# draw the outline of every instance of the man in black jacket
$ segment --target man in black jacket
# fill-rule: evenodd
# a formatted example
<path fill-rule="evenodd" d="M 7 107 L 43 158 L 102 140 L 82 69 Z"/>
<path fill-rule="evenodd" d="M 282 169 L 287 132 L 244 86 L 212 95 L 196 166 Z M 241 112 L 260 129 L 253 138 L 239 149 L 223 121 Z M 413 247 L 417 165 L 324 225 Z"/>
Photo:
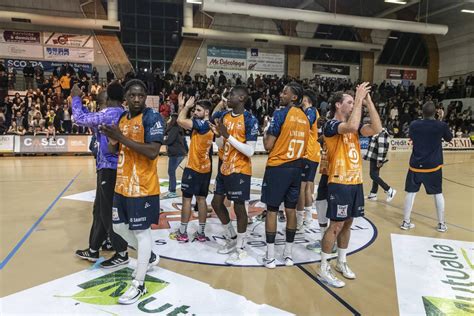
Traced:
<path fill-rule="evenodd" d="M 33 67 L 30 62 L 27 62 L 27 65 L 23 68 L 23 72 L 25 81 L 25 90 L 32 89 L 33 89 L 33 83 L 35 72 L 34 68 Z"/>

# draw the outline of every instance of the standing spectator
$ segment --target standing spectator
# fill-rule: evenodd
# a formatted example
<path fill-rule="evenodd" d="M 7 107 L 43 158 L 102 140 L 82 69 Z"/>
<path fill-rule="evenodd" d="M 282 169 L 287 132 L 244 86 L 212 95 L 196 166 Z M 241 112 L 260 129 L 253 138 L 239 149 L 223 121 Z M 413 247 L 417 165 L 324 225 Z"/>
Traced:
<path fill-rule="evenodd" d="M 36 84 L 36 85 L 38 88 L 41 87 L 44 81 L 44 71 L 42 67 L 38 64 L 34 69 L 34 73 Z"/>
<path fill-rule="evenodd" d="M 9 85 L 8 80 L 8 74 L 4 71 L 0 71 L 0 101 L 4 102 L 3 101 L 8 94 L 8 89 Z"/>
<path fill-rule="evenodd" d="M 227 82 L 226 76 L 224 75 L 223 71 L 219 71 L 218 86 L 221 87 L 225 86 Z"/>
<path fill-rule="evenodd" d="M 33 82 L 35 74 L 35 70 L 29 61 L 28 61 L 26 65 L 23 69 L 24 78 L 25 80 L 25 90 L 32 89 L 33 89 Z"/>
<path fill-rule="evenodd" d="M 66 98 L 69 96 L 71 87 L 71 75 L 68 73 L 67 73 L 61 77 L 59 82 L 60 84 L 63 97 Z"/>
<path fill-rule="evenodd" d="M 98 72 L 96 67 L 93 67 L 93 68 L 91 76 L 92 81 L 98 84 L 99 82 L 99 72 Z"/>
<path fill-rule="evenodd" d="M 373 182 L 371 191 L 367 197 L 368 200 L 376 201 L 377 197 L 378 187 L 381 186 L 386 194 L 387 196 L 386 201 L 389 202 L 393 199 L 397 191 L 384 182 L 380 176 L 379 177 L 380 170 L 387 161 L 386 159 L 389 147 L 389 134 L 385 128 L 379 134 L 372 136 L 370 140 L 369 145 L 367 152 L 364 156 L 364 160 L 370 160 L 370 176 Z"/>
<path fill-rule="evenodd" d="M 81 79 L 85 77 L 87 80 L 87 74 L 82 67 L 83 66 L 79 66 L 78 68 L 77 77 Z"/>
<path fill-rule="evenodd" d="M 13 67 L 8 67 L 8 75 L 9 89 L 14 90 L 15 88 L 16 82 L 16 78 L 17 72 L 15 68 Z"/>
<path fill-rule="evenodd" d="M 63 105 L 62 119 L 63 123 L 63 128 L 65 133 L 70 134 L 72 131 L 72 125 L 71 110 L 68 104 L 67 103 Z"/>
<path fill-rule="evenodd" d="M 115 79 L 115 76 L 111 69 L 108 69 L 110 70 L 106 73 L 107 83 L 109 83 Z"/>
<path fill-rule="evenodd" d="M 472 75 L 468 75 L 465 82 L 466 87 L 465 92 L 465 96 L 466 98 L 470 98 L 471 97 L 472 89 L 474 85 L 474 76 Z"/>
<path fill-rule="evenodd" d="M 166 197 L 171 198 L 177 197 L 176 190 L 176 170 L 184 158 L 187 154 L 185 143 L 184 131 L 177 123 L 178 114 L 172 114 L 169 121 L 166 129 L 166 133 L 167 137 L 164 144 L 167 145 L 167 152 L 169 159 L 168 165 L 169 185 L 169 192 Z"/>

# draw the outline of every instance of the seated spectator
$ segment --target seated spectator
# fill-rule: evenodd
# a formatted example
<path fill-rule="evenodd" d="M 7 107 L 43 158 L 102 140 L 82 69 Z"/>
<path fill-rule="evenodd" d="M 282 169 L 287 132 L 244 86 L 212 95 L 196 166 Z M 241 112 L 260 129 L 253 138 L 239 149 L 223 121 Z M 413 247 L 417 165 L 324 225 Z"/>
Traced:
<path fill-rule="evenodd" d="M 56 140 L 55 138 L 56 134 L 56 130 L 54 126 L 53 122 L 49 121 L 47 124 L 46 135 L 46 137 L 49 141 L 49 137 L 52 135 L 54 141 Z"/>

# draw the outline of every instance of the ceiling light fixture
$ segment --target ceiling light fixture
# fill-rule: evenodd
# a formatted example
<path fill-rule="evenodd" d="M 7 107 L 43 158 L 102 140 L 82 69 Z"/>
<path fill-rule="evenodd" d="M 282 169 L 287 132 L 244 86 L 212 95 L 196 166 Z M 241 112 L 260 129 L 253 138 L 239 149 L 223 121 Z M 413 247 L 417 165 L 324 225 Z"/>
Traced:
<path fill-rule="evenodd" d="M 386 3 L 401 4 L 407 4 L 407 3 L 406 1 L 392 0 L 385 0 Z"/>
<path fill-rule="evenodd" d="M 394 36 L 390 36 L 387 38 L 392 39 L 398 39 L 398 37 Z"/>
<path fill-rule="evenodd" d="M 461 12 L 466 13 L 474 13 L 474 10 L 462 9 Z"/>
<path fill-rule="evenodd" d="M 196 4 L 202 4 L 202 0 L 186 0 L 187 3 Z"/>

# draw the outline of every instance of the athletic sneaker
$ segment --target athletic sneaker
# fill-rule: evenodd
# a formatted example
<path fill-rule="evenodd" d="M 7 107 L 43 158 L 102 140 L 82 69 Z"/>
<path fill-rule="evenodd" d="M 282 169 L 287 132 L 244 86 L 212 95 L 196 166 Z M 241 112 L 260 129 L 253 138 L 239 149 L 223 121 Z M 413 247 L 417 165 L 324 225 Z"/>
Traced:
<path fill-rule="evenodd" d="M 101 249 L 104 251 L 112 251 L 114 250 L 112 245 L 109 239 L 106 239 L 102 245 Z"/>
<path fill-rule="evenodd" d="M 369 195 L 365 198 L 368 200 L 373 201 L 377 201 L 377 194 L 375 193 L 369 193 Z"/>
<path fill-rule="evenodd" d="M 448 229 L 447 225 L 444 223 L 439 223 L 437 227 L 437 231 L 442 232 L 446 232 Z"/>
<path fill-rule="evenodd" d="M 278 221 L 281 222 L 285 222 L 286 220 L 284 211 L 278 211 Z"/>
<path fill-rule="evenodd" d="M 395 196 L 397 192 L 395 189 L 390 188 L 386 193 L 387 195 L 386 202 L 388 202 L 392 201 Z"/>
<path fill-rule="evenodd" d="M 228 254 L 234 251 L 235 251 L 236 247 L 237 239 L 235 238 L 233 239 L 226 239 L 225 244 L 224 244 L 219 248 L 217 252 L 220 254 Z"/>
<path fill-rule="evenodd" d="M 336 288 L 341 288 L 345 286 L 345 283 L 337 278 L 332 271 L 331 267 L 328 263 L 327 266 L 324 268 L 321 266 L 318 273 L 317 274 L 318 279 L 326 284 Z"/>
<path fill-rule="evenodd" d="M 242 259 L 246 258 L 248 256 L 246 251 L 243 249 L 237 249 L 233 252 L 232 252 L 230 256 L 226 259 L 225 263 L 230 265 L 234 265 L 240 263 Z"/>
<path fill-rule="evenodd" d="M 306 249 L 313 251 L 317 253 L 321 253 L 321 248 L 322 248 L 320 239 L 318 240 L 313 243 L 306 245 Z M 331 253 L 337 253 L 337 245 L 335 244 L 332 249 Z"/>
<path fill-rule="evenodd" d="M 130 285 L 126 292 L 118 299 L 118 303 L 120 304 L 127 305 L 133 304 L 138 301 L 141 297 L 147 293 L 147 290 L 144 284 L 142 285 L 141 286 L 137 280 L 133 280 Z"/>
<path fill-rule="evenodd" d="M 128 263 L 129 261 L 128 253 L 125 254 L 125 256 L 121 256 L 120 254 L 116 252 L 111 258 L 100 263 L 100 267 L 107 269 L 112 268 L 123 265 Z"/>
<path fill-rule="evenodd" d="M 80 258 L 88 260 L 92 262 L 96 262 L 99 258 L 99 251 L 93 252 L 90 251 L 90 249 L 87 249 L 83 250 L 78 250 L 75 252 L 76 256 L 80 257 Z"/>
<path fill-rule="evenodd" d="M 171 192 L 171 191 L 167 193 L 164 197 L 165 198 L 174 198 L 178 197 L 178 194 L 175 192 Z"/>
<path fill-rule="evenodd" d="M 184 243 L 188 242 L 189 240 L 187 233 L 181 234 L 178 229 L 177 231 L 170 233 L 169 238 L 173 240 L 175 240 L 179 242 Z"/>
<path fill-rule="evenodd" d="M 284 260 L 285 264 L 285 266 L 294 266 L 294 262 L 291 256 L 287 255 L 289 256 L 285 256 Z"/>
<path fill-rule="evenodd" d="M 408 230 L 415 227 L 415 224 L 414 224 L 410 222 L 403 221 L 402 225 L 399 227 L 403 230 Z"/>
<path fill-rule="evenodd" d="M 193 236 L 194 239 L 200 242 L 206 242 L 207 240 L 207 239 L 205 235 L 206 234 L 200 234 L 197 232 L 195 232 Z"/>
<path fill-rule="evenodd" d="M 248 225 L 255 223 L 254 222 L 254 217 L 252 217 L 248 216 Z"/>
<path fill-rule="evenodd" d="M 335 269 L 337 271 L 341 273 L 342 273 L 343 276 L 348 279 L 355 279 L 356 277 L 355 273 L 349 268 L 347 262 L 340 262 L 338 260 Z"/>
<path fill-rule="evenodd" d="M 276 268 L 276 260 L 274 258 L 268 259 L 270 258 L 263 257 L 262 262 L 263 260 L 263 265 L 267 268 L 272 269 Z"/>
<path fill-rule="evenodd" d="M 159 255 L 154 254 L 156 253 L 151 252 L 151 257 L 150 255 L 149 263 L 147 268 L 147 272 L 148 272 L 152 271 L 154 266 L 158 265 L 160 259 Z M 132 276 L 133 280 L 136 276 L 137 272 L 136 268 L 132 273 Z"/>
<path fill-rule="evenodd" d="M 255 219 L 259 221 L 265 221 L 265 219 L 267 215 L 267 210 L 263 210 L 262 213 L 256 216 Z"/>

